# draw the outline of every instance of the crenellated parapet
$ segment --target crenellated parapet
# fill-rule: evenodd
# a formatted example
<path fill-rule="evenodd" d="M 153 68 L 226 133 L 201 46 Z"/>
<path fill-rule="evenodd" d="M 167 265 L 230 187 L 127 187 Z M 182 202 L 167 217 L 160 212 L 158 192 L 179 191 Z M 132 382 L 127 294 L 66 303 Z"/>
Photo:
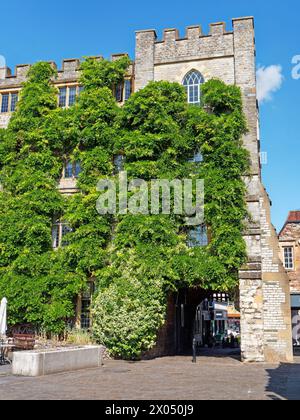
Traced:
<path fill-rule="evenodd" d="M 13 74 L 11 68 L 7 67 L 0 68 L 0 89 L 20 88 L 26 80 L 27 74 L 31 66 L 30 64 L 24 64 L 20 65 L 17 65 Z M 80 77 L 80 70 L 81 60 L 76 58 L 74 59 L 63 59 L 60 69 L 55 62 L 48 62 L 57 70 L 58 74 L 53 82 L 58 84 L 70 82 L 77 82 Z M 129 56 L 124 53 L 122 54 L 116 54 L 112 55 L 111 60 L 114 61 L 124 56 Z M 133 75 L 133 66 L 129 66 L 128 75 Z M 97 60 L 101 60 L 104 58 L 101 56 L 94 56 L 93 58 Z"/>
<path fill-rule="evenodd" d="M 20 64 L 22 65 L 17 65 L 15 69 L 15 73 L 13 74 L 10 68 L 6 67 L 0 68 L 0 88 L 4 88 L 17 87 L 21 86 L 24 81 L 26 80 L 26 76 L 30 68 L 30 64 Z"/>
<path fill-rule="evenodd" d="M 236 48 L 241 46 L 244 51 L 250 47 L 249 52 L 253 54 L 254 44 L 254 21 L 252 17 L 232 19 L 233 30 L 227 31 L 225 22 L 212 23 L 208 34 L 203 33 L 201 26 L 190 26 L 186 28 L 185 36 L 181 37 L 178 29 L 164 29 L 162 40 L 158 39 L 156 31 L 152 29 L 140 31 L 136 31 L 136 85 L 137 89 L 144 87 L 154 76 L 153 67 L 174 63 L 180 63 L 221 58 L 230 58 L 233 60 L 236 54 Z M 240 44 L 241 40 L 244 45 Z"/>
<path fill-rule="evenodd" d="M 210 25 L 210 35 L 203 35 L 200 26 L 188 27 L 186 30 L 186 35 L 184 38 L 180 38 L 177 30 L 173 29 L 166 29 L 164 32 L 163 40 L 155 43 L 154 63 L 159 64 L 167 62 L 175 62 L 189 60 L 194 57 L 205 59 L 220 56 L 228 56 L 233 55 L 234 51 L 233 40 L 233 32 L 226 32 L 224 22 Z"/>
<path fill-rule="evenodd" d="M 23 65 L 16 65 L 14 75 L 9 67 L 0 68 L 0 128 L 7 128 L 13 110 L 13 97 L 18 94 L 27 78 L 28 72 L 31 66 L 30 64 L 25 64 Z M 55 62 L 51 61 L 49 63 L 57 72 L 57 76 L 52 81 L 55 86 L 59 89 L 62 88 L 66 88 L 67 96 L 67 100 L 69 97 L 69 89 L 76 88 L 76 94 L 79 93 L 81 59 L 63 59 L 61 67 L 60 69 Z M 126 78 L 133 82 L 134 74 L 134 65 L 132 62 L 127 71 Z M 111 56 L 111 60 L 115 61 L 124 56 L 128 56 L 128 54 L 115 54 Z M 92 58 L 96 60 L 103 60 L 103 56 L 93 56 Z M 3 99 L 3 95 L 7 104 L 4 108 L 2 107 Z"/>

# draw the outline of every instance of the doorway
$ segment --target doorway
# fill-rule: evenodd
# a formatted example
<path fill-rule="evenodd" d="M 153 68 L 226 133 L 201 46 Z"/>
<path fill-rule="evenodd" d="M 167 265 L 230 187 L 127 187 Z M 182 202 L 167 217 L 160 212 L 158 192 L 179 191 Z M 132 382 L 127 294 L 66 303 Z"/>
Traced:
<path fill-rule="evenodd" d="M 228 309 L 230 306 L 230 298 L 229 294 L 202 290 L 198 287 L 193 289 L 184 289 L 179 291 L 175 298 L 175 353 L 179 355 L 189 355 L 192 353 L 193 339 L 195 338 L 199 347 L 210 348 L 230 346 L 232 339 L 238 347 L 238 341 L 237 337 L 239 332 L 237 327 L 235 332 L 231 327 L 233 319 L 230 319 Z M 235 326 L 240 322 L 235 319 Z"/>
<path fill-rule="evenodd" d="M 298 309 L 292 309 L 292 318 L 293 346 L 295 350 L 299 350 L 300 348 L 300 308 L 296 308 Z"/>

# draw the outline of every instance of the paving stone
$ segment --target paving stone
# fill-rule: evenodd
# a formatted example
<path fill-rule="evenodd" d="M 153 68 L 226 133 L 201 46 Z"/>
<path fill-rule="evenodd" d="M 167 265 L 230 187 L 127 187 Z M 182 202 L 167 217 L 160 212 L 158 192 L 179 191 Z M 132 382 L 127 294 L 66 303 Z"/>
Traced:
<path fill-rule="evenodd" d="M 264 364 L 242 364 L 235 356 L 219 357 L 211 357 L 203 355 L 197 359 L 197 364 L 192 364 L 190 356 L 176 357 L 169 357 L 139 362 L 113 361 L 106 361 L 103 368 L 92 369 L 38 378 L 21 378 L 10 375 L 8 367 L 0 367 L 0 400 L 7 400 L 142 400 L 282 400 L 289 399 L 300 400 L 300 357 L 296 357 L 295 364 L 268 365 Z"/>

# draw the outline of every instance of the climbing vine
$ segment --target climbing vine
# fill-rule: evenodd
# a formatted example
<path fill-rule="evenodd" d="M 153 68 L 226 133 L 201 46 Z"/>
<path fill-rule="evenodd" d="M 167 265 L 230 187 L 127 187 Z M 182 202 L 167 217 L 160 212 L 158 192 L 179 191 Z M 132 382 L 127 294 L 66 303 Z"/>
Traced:
<path fill-rule="evenodd" d="M 211 290 L 231 290 L 238 285 L 238 270 L 246 259 L 246 249 L 242 234 L 247 213 L 245 202 L 245 187 L 242 177 L 248 170 L 249 157 L 242 145 L 242 136 L 246 130 L 240 91 L 237 87 L 227 86 L 219 80 L 211 80 L 202 87 L 203 107 L 187 106 L 185 93 L 181 85 L 164 82 L 152 83 L 131 97 L 122 109 L 117 121 L 119 134 L 115 143 L 115 153 L 122 152 L 126 157 L 125 167 L 129 178 L 138 177 L 148 181 L 152 179 L 200 178 L 205 180 L 205 219 L 211 239 L 208 247 L 187 247 L 188 232 L 184 218 L 160 215 L 129 215 L 118 218 L 113 240 L 108 249 L 109 262 L 98 274 L 98 293 L 94 307 L 94 334 L 100 341 L 108 346 L 114 355 L 130 358 L 137 357 L 155 344 L 158 329 L 162 326 L 165 320 L 167 298 L 170 292 L 186 287 L 200 287 Z M 198 149 L 203 156 L 203 164 L 190 163 L 190 159 Z"/>
<path fill-rule="evenodd" d="M 242 236 L 247 213 L 243 177 L 248 171 L 249 157 L 241 141 L 246 128 L 240 89 L 217 80 L 209 81 L 202 86 L 202 107 L 187 105 L 185 91 L 178 83 L 154 82 L 132 96 L 121 109 L 116 102 L 113 93 L 114 86 L 123 81 L 129 62 L 126 57 L 114 62 L 103 60 L 88 59 L 82 63 L 81 83 L 84 88 L 75 105 L 67 110 L 57 108 L 57 92 L 50 81 L 57 76 L 49 64 L 39 63 L 32 67 L 23 89 L 20 102 L 7 130 L 0 131 L 0 177 L 4 188 L 0 195 L 0 295 L 6 295 L 10 303 L 10 323 L 30 322 L 49 331 L 60 332 L 64 327 L 66 320 L 74 315 L 74 304 L 77 294 L 83 291 L 88 279 L 96 282 L 96 290 L 93 306 L 93 334 L 98 341 L 107 346 L 114 356 L 129 358 L 137 358 L 155 345 L 158 330 L 164 323 L 166 315 L 166 304 L 169 294 L 185 287 L 199 287 L 211 290 L 231 290 L 237 286 L 239 269 L 246 259 L 246 247 Z M 118 179 L 113 163 L 115 155 L 124 155 L 128 180 L 139 177 L 147 181 L 154 179 L 199 178 L 205 180 L 205 218 L 210 240 L 208 246 L 191 248 L 187 245 L 188 231 L 184 217 L 172 215 L 99 215 L 96 210 L 97 192 L 96 185 L 100 178 Z M 81 162 L 81 171 L 78 181 L 78 193 L 70 197 L 62 197 L 56 188 L 66 159 Z M 65 246 L 54 252 L 51 245 L 51 228 L 54 217 L 62 219 L 73 228 L 66 238 Z M 190 161 L 196 151 L 200 151 L 203 157 L 201 165 Z"/>

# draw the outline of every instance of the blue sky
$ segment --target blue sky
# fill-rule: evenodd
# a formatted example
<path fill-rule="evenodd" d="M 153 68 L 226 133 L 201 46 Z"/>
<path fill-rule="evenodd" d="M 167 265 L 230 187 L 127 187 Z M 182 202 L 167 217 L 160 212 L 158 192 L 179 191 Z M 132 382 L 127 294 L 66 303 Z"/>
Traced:
<path fill-rule="evenodd" d="M 77 58 L 88 55 L 102 55 L 108 58 L 111 53 L 127 52 L 134 57 L 134 31 L 138 29 L 156 28 L 160 36 L 163 28 L 176 27 L 184 34 L 185 25 L 201 24 L 205 32 L 210 22 L 225 21 L 231 30 L 231 18 L 236 17 L 254 15 L 256 23 L 257 64 L 261 66 L 281 65 L 284 79 L 280 89 L 272 95 L 272 99 L 261 104 L 261 130 L 262 150 L 268 152 L 268 164 L 263 167 L 264 182 L 273 202 L 273 223 L 280 230 L 289 210 L 300 209 L 300 196 L 298 192 L 300 177 L 300 135 L 299 128 L 300 80 L 295 80 L 291 77 L 293 56 L 300 55 L 300 38 L 299 25 L 300 3 L 295 0 L 264 2 L 260 0 L 226 0 L 202 1 L 152 0 L 148 2 L 134 0 L 107 2 L 88 0 L 81 2 L 74 0 L 57 0 L 47 1 L 29 0 L 25 1 L 15 0 L 11 2 L 3 2 L 1 6 L 1 32 L 0 55 L 5 57 L 8 65 L 12 68 L 17 64 L 31 63 L 40 60 L 53 60 L 60 63 L 63 58 Z"/>

